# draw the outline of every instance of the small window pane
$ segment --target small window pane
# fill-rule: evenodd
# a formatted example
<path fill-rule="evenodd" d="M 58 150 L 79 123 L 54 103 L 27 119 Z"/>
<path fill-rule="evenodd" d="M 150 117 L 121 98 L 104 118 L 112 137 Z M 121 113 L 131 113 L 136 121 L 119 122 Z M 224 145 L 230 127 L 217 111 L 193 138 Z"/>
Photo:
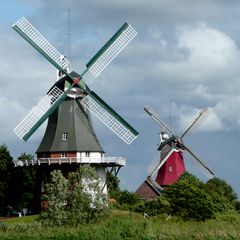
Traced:
<path fill-rule="evenodd" d="M 67 158 L 67 153 L 66 152 L 62 152 L 61 154 L 61 158 Z"/>
<path fill-rule="evenodd" d="M 68 139 L 68 133 L 63 133 L 62 136 L 62 140 L 65 141 Z"/>

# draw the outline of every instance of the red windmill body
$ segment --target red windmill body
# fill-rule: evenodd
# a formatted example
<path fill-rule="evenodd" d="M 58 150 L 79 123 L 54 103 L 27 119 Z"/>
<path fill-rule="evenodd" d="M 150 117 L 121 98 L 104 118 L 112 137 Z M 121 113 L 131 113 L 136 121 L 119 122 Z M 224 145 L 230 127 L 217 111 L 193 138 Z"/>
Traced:
<path fill-rule="evenodd" d="M 185 166 L 183 156 L 183 152 L 181 151 L 174 151 L 169 157 L 168 159 L 158 171 L 156 179 L 156 181 L 159 185 L 163 186 L 170 185 L 176 182 L 181 175 L 185 173 Z"/>

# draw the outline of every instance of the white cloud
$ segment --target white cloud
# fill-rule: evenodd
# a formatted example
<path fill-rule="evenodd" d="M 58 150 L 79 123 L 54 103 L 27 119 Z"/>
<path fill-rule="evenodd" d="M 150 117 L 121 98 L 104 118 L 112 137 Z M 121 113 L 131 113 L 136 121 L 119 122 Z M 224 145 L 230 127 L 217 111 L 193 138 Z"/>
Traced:
<path fill-rule="evenodd" d="M 216 81 L 223 76 L 228 77 L 240 73 L 237 66 L 240 59 L 240 52 L 234 40 L 232 39 L 224 33 L 216 29 L 211 28 L 205 24 L 199 24 L 193 27 L 189 26 L 179 27 L 177 33 L 177 42 L 178 42 L 176 50 L 178 58 L 173 61 L 168 62 L 166 61 L 159 62 L 158 66 L 158 70 L 162 72 L 166 75 L 171 76 L 173 80 L 177 78 L 182 81 L 183 77 L 185 82 L 190 81 L 202 82 L 209 81 Z M 219 80 L 223 82 L 223 79 Z"/>
<path fill-rule="evenodd" d="M 0 109 L 1 115 L 0 119 L 1 131 L 1 139 L 9 140 L 10 133 L 12 133 L 13 129 L 17 124 L 17 116 L 22 116 L 22 113 L 24 110 L 20 104 L 12 98 L 11 97 L 11 93 L 8 98 L 4 97 L 5 96 L 0 96 Z"/>

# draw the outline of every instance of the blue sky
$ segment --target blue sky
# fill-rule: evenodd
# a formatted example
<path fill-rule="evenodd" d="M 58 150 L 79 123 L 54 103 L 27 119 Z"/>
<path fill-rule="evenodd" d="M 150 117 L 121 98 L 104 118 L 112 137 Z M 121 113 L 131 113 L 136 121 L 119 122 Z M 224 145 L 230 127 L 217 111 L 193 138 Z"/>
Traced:
<path fill-rule="evenodd" d="M 144 104 L 151 103 L 163 119 L 179 133 L 185 129 L 189 123 L 204 106 L 208 106 L 212 111 L 211 115 L 194 134 L 184 140 L 211 168 L 217 177 L 224 179 L 232 185 L 237 193 L 240 194 L 239 156 L 240 134 L 240 98 L 239 94 L 240 86 L 240 24 L 240 5 L 239 1 L 209 0 L 198 1 L 188 0 L 151 0 L 147 1 L 125 0 L 64 1 L 58 0 L 46 1 L 15 0 L 17 1 L 2 1 L 0 5 L 0 29 L 1 33 L 0 46 L 1 77 L 0 84 L 0 143 L 6 143 L 14 158 L 25 152 L 33 154 L 37 148 L 45 129 L 41 127 L 27 143 L 23 142 L 11 131 L 26 114 L 44 95 L 55 81 L 56 70 L 11 29 L 11 25 L 23 16 L 27 17 L 50 42 L 61 52 L 67 55 L 67 28 L 68 8 L 71 12 L 70 42 L 71 52 L 69 57 L 72 69 L 79 72 L 84 69 L 84 65 L 124 22 L 128 21 L 139 33 L 133 41 L 96 80 L 88 73 L 86 80 L 90 87 L 141 133 L 137 140 L 129 146 L 124 143 L 97 121 L 95 121 L 97 134 L 107 155 L 127 157 L 127 167 L 122 168 L 119 175 L 122 187 L 134 191 L 147 176 L 146 169 L 156 155 L 160 129 L 143 110 Z M 206 180 L 203 175 L 186 161 L 187 168 L 201 179 Z"/>

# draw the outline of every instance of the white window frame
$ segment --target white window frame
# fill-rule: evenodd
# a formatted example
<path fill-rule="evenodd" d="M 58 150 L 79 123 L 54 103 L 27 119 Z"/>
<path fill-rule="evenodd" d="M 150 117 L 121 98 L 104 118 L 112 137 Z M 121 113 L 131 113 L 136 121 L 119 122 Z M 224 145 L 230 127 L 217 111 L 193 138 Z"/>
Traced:
<path fill-rule="evenodd" d="M 62 133 L 62 141 L 67 141 L 68 137 L 68 133 L 67 132 L 63 132 L 65 133 Z"/>
<path fill-rule="evenodd" d="M 68 156 L 67 157 L 67 152 L 61 152 L 61 158 L 67 158 Z"/>
<path fill-rule="evenodd" d="M 86 151 L 85 153 L 85 157 L 90 157 L 90 151 Z"/>

